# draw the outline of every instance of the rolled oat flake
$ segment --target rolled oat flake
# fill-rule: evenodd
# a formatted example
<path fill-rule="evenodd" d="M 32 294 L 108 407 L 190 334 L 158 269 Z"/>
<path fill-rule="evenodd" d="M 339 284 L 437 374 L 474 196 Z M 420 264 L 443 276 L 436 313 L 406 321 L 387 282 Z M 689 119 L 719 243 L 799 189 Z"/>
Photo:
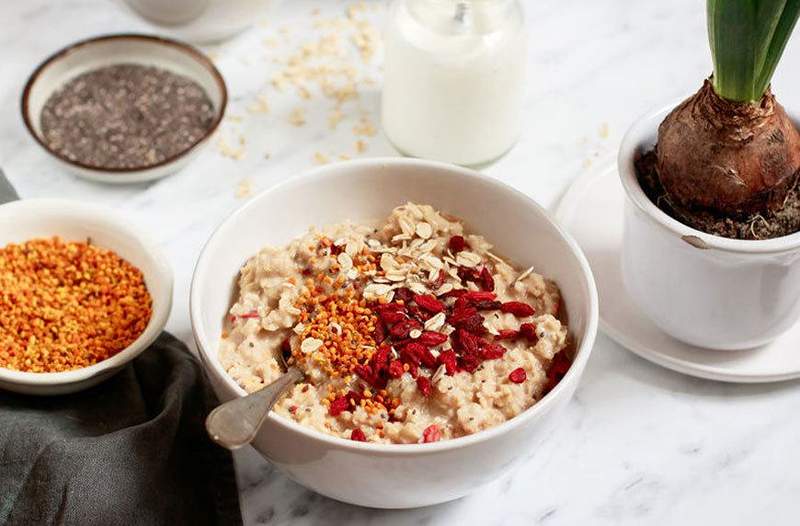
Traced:
<path fill-rule="evenodd" d="M 206 135 L 214 120 L 215 114 L 212 102 L 202 87 L 191 79 L 160 68 L 134 64 L 117 64 L 89 71 L 74 78 L 50 96 L 41 113 L 41 128 L 44 140 L 51 149 L 70 160 L 97 168 L 131 169 L 152 166 L 174 157 L 190 148 Z"/>

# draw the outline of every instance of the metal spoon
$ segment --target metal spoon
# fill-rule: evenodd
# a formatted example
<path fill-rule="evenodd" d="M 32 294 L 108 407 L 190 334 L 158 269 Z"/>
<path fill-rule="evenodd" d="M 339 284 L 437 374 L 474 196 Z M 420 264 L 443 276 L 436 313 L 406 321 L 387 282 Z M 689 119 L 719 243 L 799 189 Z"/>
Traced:
<path fill-rule="evenodd" d="M 234 450 L 250 443 L 255 437 L 267 415 L 280 397 L 293 385 L 304 378 L 304 373 L 294 367 L 288 367 L 281 356 L 286 373 L 260 390 L 243 397 L 235 399 L 222 404 L 213 410 L 208 416 L 205 422 L 207 431 L 211 439 L 218 444 L 230 450 Z"/>

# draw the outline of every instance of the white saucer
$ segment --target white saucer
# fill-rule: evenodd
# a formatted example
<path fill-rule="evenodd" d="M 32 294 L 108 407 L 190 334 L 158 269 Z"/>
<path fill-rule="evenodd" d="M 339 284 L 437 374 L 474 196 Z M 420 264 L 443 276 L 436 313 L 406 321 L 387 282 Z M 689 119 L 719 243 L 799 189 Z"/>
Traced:
<path fill-rule="evenodd" d="M 770 345 L 746 351 L 715 351 L 692 346 L 674 339 L 656 327 L 635 305 L 623 286 L 619 260 L 623 226 L 622 213 L 625 196 L 614 164 L 602 170 L 591 173 L 576 180 L 569 188 L 556 209 L 556 218 L 574 237 L 585 253 L 594 273 L 600 300 L 600 327 L 607 335 L 634 353 L 661 366 L 692 376 L 728 382 L 751 383 L 772 382 L 800 378 L 800 322 Z"/>

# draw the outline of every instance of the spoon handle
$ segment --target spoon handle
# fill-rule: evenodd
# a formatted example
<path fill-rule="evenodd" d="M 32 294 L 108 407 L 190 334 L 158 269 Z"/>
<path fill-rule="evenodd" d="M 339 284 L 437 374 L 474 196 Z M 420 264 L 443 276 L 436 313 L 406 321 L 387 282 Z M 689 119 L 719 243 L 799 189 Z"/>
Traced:
<path fill-rule="evenodd" d="M 262 389 L 246 396 L 229 401 L 215 408 L 208 416 L 205 423 L 207 431 L 212 440 L 227 449 L 234 450 L 250 443 L 255 437 L 262 423 L 274 405 L 283 393 L 291 386 L 304 377 L 303 373 L 296 368 L 290 367 L 286 373 L 273 382 Z"/>

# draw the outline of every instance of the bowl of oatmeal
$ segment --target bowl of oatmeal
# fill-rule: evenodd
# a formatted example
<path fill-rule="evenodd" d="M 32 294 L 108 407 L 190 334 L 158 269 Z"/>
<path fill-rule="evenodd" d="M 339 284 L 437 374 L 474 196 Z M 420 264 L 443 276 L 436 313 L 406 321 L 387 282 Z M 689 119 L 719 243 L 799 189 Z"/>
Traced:
<path fill-rule="evenodd" d="M 282 374 L 282 357 L 306 375 L 277 404 L 252 445 L 292 479 L 331 498 L 367 506 L 399 509 L 454 500 L 505 473 L 550 433 L 559 413 L 574 392 L 592 347 L 597 325 L 597 302 L 592 275 L 581 252 L 535 202 L 503 184 L 466 169 L 419 160 L 379 158 L 324 167 L 274 187 L 251 200 L 219 227 L 202 252 L 193 279 L 190 305 L 194 333 L 203 363 L 220 398 L 225 400 L 259 390 Z"/>

